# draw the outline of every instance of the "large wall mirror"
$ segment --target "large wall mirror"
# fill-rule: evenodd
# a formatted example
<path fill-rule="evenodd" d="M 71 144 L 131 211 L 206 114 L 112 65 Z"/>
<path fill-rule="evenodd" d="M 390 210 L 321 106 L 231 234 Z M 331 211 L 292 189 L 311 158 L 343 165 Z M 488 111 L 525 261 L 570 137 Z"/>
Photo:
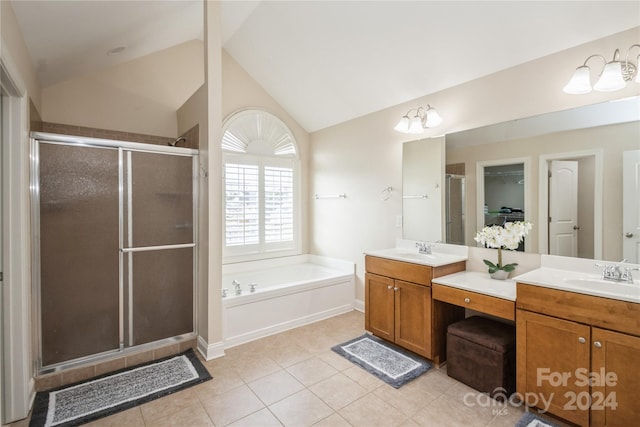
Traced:
<path fill-rule="evenodd" d="M 640 207 L 637 182 L 633 182 L 631 170 L 640 170 L 639 163 L 630 160 L 640 156 L 640 98 L 633 97 L 625 99 L 560 111 L 446 135 L 446 176 L 461 178 L 463 191 L 453 191 L 450 201 L 443 192 L 442 222 L 422 221 L 422 227 L 434 229 L 429 234 L 442 236 L 450 242 L 475 246 L 473 239 L 478 229 L 489 220 L 499 221 L 510 207 L 511 213 L 534 223 L 534 228 L 525 241 L 524 251 L 538 253 L 551 253 L 612 261 L 637 258 L 640 245 L 640 231 L 637 212 Z M 494 192 L 510 193 L 517 190 L 520 185 L 524 193 L 523 207 L 514 198 L 504 205 L 496 199 Z M 403 230 L 403 238 L 414 239 L 415 230 Z M 448 223 L 452 216 L 458 224 L 453 233 Z M 510 170 L 510 165 L 523 163 L 523 170 Z M 403 203 L 403 216 L 410 215 L 409 206 Z M 460 206 L 459 212 L 446 212 L 452 206 Z M 450 238 L 450 234 L 458 237 L 459 243 Z M 487 195 L 485 185 L 489 185 L 491 194 Z M 403 172 L 403 181 L 408 179 Z"/>
<path fill-rule="evenodd" d="M 442 240 L 442 232 L 444 191 L 442 191 L 445 159 L 445 137 L 437 137 L 403 143 L 402 199 L 403 211 L 403 237 L 410 240 L 431 241 L 437 241 Z"/>

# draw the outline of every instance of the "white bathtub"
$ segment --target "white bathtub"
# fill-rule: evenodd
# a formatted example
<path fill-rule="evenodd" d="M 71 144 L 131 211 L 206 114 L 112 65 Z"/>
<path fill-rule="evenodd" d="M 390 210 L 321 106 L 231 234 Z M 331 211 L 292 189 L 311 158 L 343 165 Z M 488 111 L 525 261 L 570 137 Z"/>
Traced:
<path fill-rule="evenodd" d="M 223 265 L 222 288 L 227 288 L 227 296 L 223 298 L 223 332 L 225 349 L 266 336 L 353 310 L 355 297 L 354 292 L 355 264 L 349 262 L 311 255 L 302 255 L 275 259 Z M 237 296 L 233 283 L 234 279 L 241 284 L 242 293 Z M 256 284 L 255 292 L 250 291 L 249 284 Z"/>

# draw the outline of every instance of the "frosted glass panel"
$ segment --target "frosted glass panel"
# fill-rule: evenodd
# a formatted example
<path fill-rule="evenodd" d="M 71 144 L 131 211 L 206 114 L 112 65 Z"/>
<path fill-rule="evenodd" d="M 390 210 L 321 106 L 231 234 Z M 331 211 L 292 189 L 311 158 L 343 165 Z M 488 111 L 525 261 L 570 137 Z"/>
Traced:
<path fill-rule="evenodd" d="M 136 345 L 183 334 L 193 332 L 193 248 L 183 248 L 133 253 L 133 344 Z"/>
<path fill-rule="evenodd" d="M 132 193 L 131 202 L 133 230 L 132 247 L 138 247 L 193 243 L 193 169 L 191 157 L 175 156 L 138 152 L 131 152 Z"/>
<path fill-rule="evenodd" d="M 40 145 L 40 231 L 42 364 L 45 366 L 119 348 L 119 292 L 118 157 L 117 150 L 48 144 L 44 143 Z"/>

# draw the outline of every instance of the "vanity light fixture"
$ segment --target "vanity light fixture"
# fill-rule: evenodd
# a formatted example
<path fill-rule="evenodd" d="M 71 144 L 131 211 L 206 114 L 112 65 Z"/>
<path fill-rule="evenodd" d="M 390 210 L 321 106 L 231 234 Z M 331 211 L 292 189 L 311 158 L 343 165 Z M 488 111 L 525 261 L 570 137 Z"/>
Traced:
<path fill-rule="evenodd" d="M 427 104 L 427 108 L 419 107 L 416 109 L 409 110 L 400 120 L 394 128 L 395 130 L 403 133 L 418 134 L 422 133 L 425 129 L 435 127 L 442 123 L 442 118 L 434 108 Z M 413 111 L 416 115 L 410 116 Z"/>
<path fill-rule="evenodd" d="M 636 83 L 640 83 L 640 75 L 637 68 L 640 58 L 640 54 L 637 56 L 635 64 L 629 60 L 630 53 L 634 47 L 640 48 L 640 44 L 634 44 L 628 48 L 624 61 L 619 61 L 620 49 L 615 49 L 612 61 L 608 62 L 602 55 L 596 54 L 590 56 L 584 61 L 583 65 L 577 68 L 570 80 L 563 89 L 564 93 L 575 94 L 584 94 L 592 92 L 590 69 L 586 63 L 592 58 L 599 58 L 603 61 L 604 66 L 598 80 L 593 87 L 596 91 L 608 92 L 622 89 L 626 86 L 627 82 L 633 79 Z"/>

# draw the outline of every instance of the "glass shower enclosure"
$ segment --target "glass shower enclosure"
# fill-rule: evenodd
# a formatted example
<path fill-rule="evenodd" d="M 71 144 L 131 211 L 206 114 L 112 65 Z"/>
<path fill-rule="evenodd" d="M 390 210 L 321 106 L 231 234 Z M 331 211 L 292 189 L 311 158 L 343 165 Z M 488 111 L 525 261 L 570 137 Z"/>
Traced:
<path fill-rule="evenodd" d="M 34 313 L 38 373 L 42 373 L 146 347 L 152 347 L 195 337 L 195 300 L 197 233 L 197 150 L 183 148 L 39 133 L 32 136 L 31 186 L 33 231 Z"/>
<path fill-rule="evenodd" d="M 446 174 L 445 202 L 446 228 L 446 243 L 454 244 L 465 245 L 465 175 Z"/>

